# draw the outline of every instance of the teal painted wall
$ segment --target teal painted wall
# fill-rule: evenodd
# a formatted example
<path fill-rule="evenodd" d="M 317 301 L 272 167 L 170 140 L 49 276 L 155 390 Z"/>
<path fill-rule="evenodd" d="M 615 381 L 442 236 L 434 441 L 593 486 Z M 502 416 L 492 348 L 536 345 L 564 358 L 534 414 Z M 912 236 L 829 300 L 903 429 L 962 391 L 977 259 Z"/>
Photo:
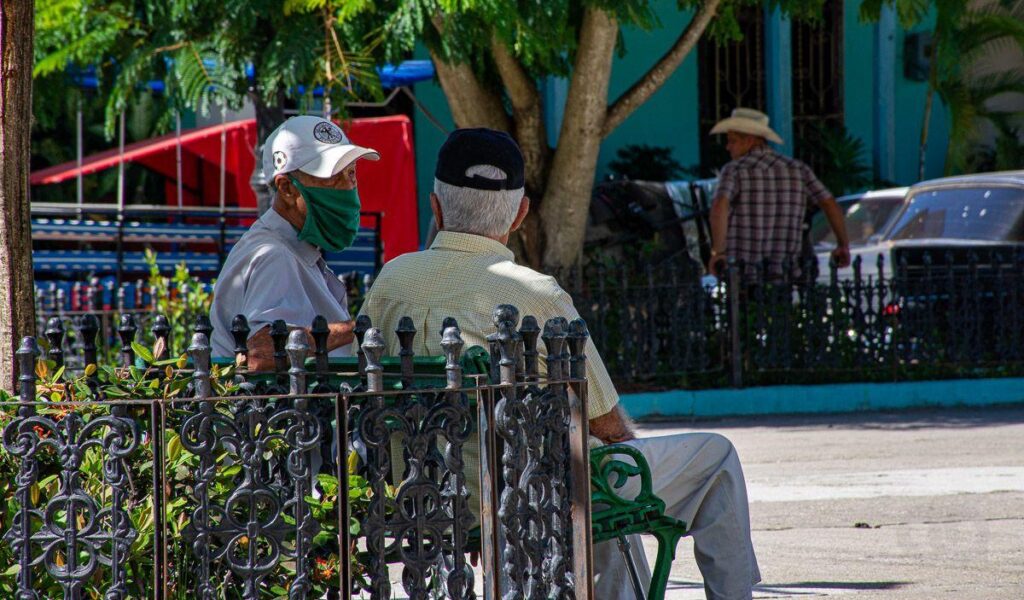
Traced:
<path fill-rule="evenodd" d="M 863 141 L 865 150 L 863 161 L 871 167 L 874 142 L 874 109 L 876 102 L 873 89 L 875 56 L 874 45 L 875 25 L 861 23 L 858 18 L 859 2 L 848 0 L 844 3 L 843 56 L 844 60 L 843 83 L 843 101 L 846 127 L 849 132 Z"/>
<path fill-rule="evenodd" d="M 419 228 L 422 244 L 428 234 L 429 225 L 432 215 L 428 198 L 433 189 L 433 175 L 436 164 L 436 155 L 447 134 L 442 131 L 421 112 L 417 110 L 414 117 L 414 143 L 416 159 L 417 190 L 419 206 Z M 439 84 L 434 82 L 416 84 L 414 90 L 417 99 L 448 132 L 454 129 L 454 123 L 445 97 Z M 429 59 L 429 53 L 421 46 L 415 53 L 416 59 Z"/>
<path fill-rule="evenodd" d="M 874 40 L 875 24 L 861 23 L 858 17 L 860 3 L 848 0 L 844 4 L 844 105 L 846 126 L 849 132 L 862 140 L 866 151 L 865 160 L 870 166 L 875 141 L 874 110 L 880 99 L 875 97 L 874 82 L 876 57 Z M 896 34 L 894 60 L 895 64 L 894 109 L 896 120 L 896 138 L 895 183 L 902 185 L 918 182 L 918 149 L 925 103 L 926 83 L 906 79 L 903 75 L 904 40 L 908 32 L 898 28 Z M 936 96 L 933 104 L 925 173 L 926 178 L 940 177 L 943 173 L 946 143 L 948 136 L 948 116 L 944 107 Z M 930 31 L 935 21 L 931 18 L 921 23 L 914 31 Z"/>
<path fill-rule="evenodd" d="M 696 165 L 699 161 L 699 144 L 705 141 L 697 139 L 699 118 L 697 76 L 697 57 L 695 49 L 677 70 L 652 97 L 605 139 L 598 160 L 597 176 L 600 180 L 608 174 L 607 164 L 614 159 L 617 149 L 629 144 L 643 144 L 672 147 L 674 158 L 684 166 Z M 611 102 L 627 89 L 667 51 L 690 21 L 691 13 L 677 10 L 675 1 L 656 0 L 655 11 L 661 21 L 661 28 L 646 32 L 635 28 L 625 28 L 622 37 L 627 52 L 625 56 L 614 58 L 609 96 Z"/>
<path fill-rule="evenodd" d="M 910 32 L 901 30 L 898 32 L 896 49 L 897 71 L 895 86 L 897 125 L 896 132 L 896 165 L 897 183 L 906 184 L 918 181 L 919 146 L 927 86 L 926 82 L 911 81 L 903 78 L 904 40 L 907 34 L 917 31 L 930 31 L 934 25 L 934 18 L 930 18 Z M 949 128 L 947 111 L 936 95 L 933 102 L 926 158 L 925 178 L 941 177 L 943 173 Z"/>
<path fill-rule="evenodd" d="M 699 162 L 700 144 L 712 141 L 697 139 L 699 113 L 698 96 L 697 54 L 695 50 L 659 91 L 606 139 L 600 152 L 596 174 L 599 180 L 607 176 L 607 164 L 614 159 L 617 150 L 626 144 L 643 144 L 672 147 L 674 158 L 686 167 Z M 874 24 L 861 23 L 858 18 L 859 2 L 848 0 L 844 3 L 843 87 L 846 128 L 864 142 L 866 163 L 871 166 L 874 144 L 874 107 L 878 101 L 874 92 Z M 655 10 L 661 26 L 651 31 L 628 28 L 622 32 L 627 55 L 614 58 L 609 95 L 610 101 L 623 92 L 667 50 L 690 19 L 690 13 L 677 11 L 675 0 L 654 0 Z M 896 37 L 895 111 L 896 119 L 896 183 L 907 184 L 917 181 L 917 153 L 926 86 L 924 82 L 907 81 L 903 76 L 903 42 L 906 32 L 899 30 Z M 437 151 L 445 135 L 420 113 L 414 118 L 421 233 L 425 238 L 430 217 L 429 200 Z M 948 132 L 946 111 L 937 97 L 933 107 L 926 177 L 941 177 Z M 444 96 L 436 82 L 415 85 L 415 92 L 421 103 L 447 128 L 452 129 L 453 123 Z M 933 23 L 924 21 L 918 29 L 927 31 Z M 420 48 L 415 58 L 428 58 L 427 53 Z"/>

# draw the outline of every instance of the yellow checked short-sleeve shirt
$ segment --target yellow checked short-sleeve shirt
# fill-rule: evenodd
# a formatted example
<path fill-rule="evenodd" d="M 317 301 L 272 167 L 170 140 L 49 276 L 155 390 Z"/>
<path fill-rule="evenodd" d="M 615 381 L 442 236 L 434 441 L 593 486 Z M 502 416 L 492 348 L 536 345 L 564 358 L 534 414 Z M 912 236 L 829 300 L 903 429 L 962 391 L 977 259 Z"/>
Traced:
<path fill-rule="evenodd" d="M 397 257 L 385 265 L 368 293 L 361 310 L 384 335 L 387 355 L 396 355 L 399 349 L 398 340 L 394 330 L 402 316 L 411 316 L 417 329 L 414 350 L 417 355 L 441 355 L 441 323 L 449 315 L 457 320 L 466 347 L 477 345 L 487 348 L 486 336 L 495 331 L 491 315 L 498 304 L 512 304 L 518 308 L 521 316 L 533 315 L 542 327 L 548 319 L 560 316 L 570 320 L 579 317 L 570 297 L 553 278 L 516 264 L 513 253 L 500 242 L 477 235 L 440 231 L 428 250 Z M 607 414 L 618 402 L 618 395 L 592 341 L 588 340 L 586 348 L 588 389 L 588 414 L 591 419 Z M 463 454 L 467 473 L 479 474 L 479 453 L 476 435 L 464 445 Z M 470 507 L 477 514 L 479 486 L 478 477 L 469 477 Z M 544 347 L 538 339 L 538 349 L 544 357 Z"/>

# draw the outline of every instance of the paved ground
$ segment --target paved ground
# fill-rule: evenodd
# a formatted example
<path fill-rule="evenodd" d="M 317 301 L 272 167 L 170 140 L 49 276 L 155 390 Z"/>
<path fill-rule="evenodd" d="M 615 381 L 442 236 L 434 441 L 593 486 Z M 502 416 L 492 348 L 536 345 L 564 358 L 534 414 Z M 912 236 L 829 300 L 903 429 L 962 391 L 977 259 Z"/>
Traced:
<path fill-rule="evenodd" d="M 755 598 L 807 598 L 843 596 L 860 599 L 1024 599 L 1024 409 L 991 409 L 964 411 L 953 410 L 804 418 L 767 418 L 689 423 L 643 424 L 643 435 L 660 435 L 690 431 L 716 431 L 734 440 L 744 464 L 749 488 L 754 541 L 764 580 L 755 592 Z M 675 600 L 704 598 L 701 579 L 692 557 L 692 542 L 686 538 L 679 546 L 668 597 Z"/>

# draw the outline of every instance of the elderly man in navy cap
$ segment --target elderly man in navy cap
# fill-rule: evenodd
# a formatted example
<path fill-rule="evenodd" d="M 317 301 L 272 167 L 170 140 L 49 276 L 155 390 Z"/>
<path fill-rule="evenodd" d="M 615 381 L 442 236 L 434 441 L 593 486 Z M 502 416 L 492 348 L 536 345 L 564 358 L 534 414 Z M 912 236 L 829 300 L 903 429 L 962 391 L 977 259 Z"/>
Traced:
<path fill-rule="evenodd" d="M 234 344 L 230 330 L 232 321 L 237 314 L 245 315 L 252 333 L 248 341 L 248 367 L 254 371 L 273 368 L 273 346 L 268 327 L 276 320 L 284 320 L 290 329 L 309 329 L 315 316 L 322 315 L 329 321 L 328 347 L 332 356 L 350 355 L 353 336 L 345 286 L 325 263 L 321 250 L 338 251 L 351 245 L 359 228 L 360 202 L 357 186 L 356 167 L 358 159 L 379 160 L 377 151 L 353 144 L 334 122 L 315 116 L 299 116 L 288 119 L 268 137 L 263 150 L 263 169 L 270 179 L 273 195 L 272 206 L 241 238 L 230 252 L 215 285 L 211 316 L 213 335 L 212 343 L 214 356 L 234 356 Z"/>
<path fill-rule="evenodd" d="M 466 344 L 486 346 L 486 334 L 493 331 L 492 312 L 497 304 L 509 303 L 518 307 L 523 315 L 533 315 L 542 323 L 553 317 L 578 318 L 572 300 L 554 278 L 516 264 L 512 252 L 506 247 L 510 234 L 521 225 L 530 207 L 524 192 L 524 162 L 518 145 L 506 133 L 485 129 L 464 129 L 453 132 L 440 150 L 430 201 L 440 231 L 428 250 L 401 256 L 386 264 L 368 294 L 361 310 L 384 335 L 388 354 L 396 354 L 399 347 L 395 329 L 401 316 L 410 316 L 420 329 L 414 350 L 419 355 L 435 354 L 441 343 L 437 325 L 448 315 L 457 319 Z M 618 402 L 619 398 L 596 348 L 589 339 L 586 345 L 589 425 L 595 443 L 626 443 L 642 452 L 652 469 L 653 491 L 667 503 L 667 514 L 689 524 L 708 598 L 736 600 L 751 598 L 752 585 L 761 579 L 751 543 L 745 482 L 736 450 L 727 439 L 717 434 L 699 433 L 636 439 L 630 420 Z M 624 562 L 612 541 L 595 546 L 596 598 L 605 599 L 634 598 Z M 478 442 L 474 436 L 462 449 L 467 473 L 479 473 Z M 630 542 L 645 586 L 651 577 L 638 538 Z M 467 483 L 474 512 L 479 508 L 479 478 L 470 476 Z"/>

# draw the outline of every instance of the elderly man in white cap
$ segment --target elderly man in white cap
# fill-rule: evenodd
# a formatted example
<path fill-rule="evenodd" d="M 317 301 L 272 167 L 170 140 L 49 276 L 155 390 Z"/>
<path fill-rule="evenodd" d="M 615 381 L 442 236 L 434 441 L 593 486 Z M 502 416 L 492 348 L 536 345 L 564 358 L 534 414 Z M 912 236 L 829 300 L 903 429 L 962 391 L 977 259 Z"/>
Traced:
<path fill-rule="evenodd" d="M 849 243 L 842 211 L 829 191 L 803 162 L 774 152 L 767 143 L 783 144 L 781 137 L 769 127 L 769 119 L 764 113 L 748 108 L 736 108 L 729 117 L 716 124 L 711 130 L 711 134 L 727 134 L 726 147 L 732 160 L 723 167 L 711 211 L 712 249 L 708 271 L 718 276 L 726 259 L 736 259 L 750 265 L 767 264 L 769 276 L 790 275 L 799 277 L 802 248 L 802 227 L 808 205 L 816 205 L 824 212 L 838 242 L 832 256 L 840 268 L 850 263 Z"/>
<path fill-rule="evenodd" d="M 345 287 L 325 263 L 321 251 L 339 251 L 351 245 L 359 228 L 360 204 L 357 188 L 356 163 L 359 158 L 379 160 L 377 151 L 354 145 L 334 122 L 315 116 L 299 116 L 288 119 L 267 138 L 263 151 L 263 169 L 271 183 L 273 198 L 271 208 L 245 233 L 230 252 L 215 285 L 211 311 L 213 355 L 234 356 L 234 344 L 230 328 L 235 315 L 245 315 L 250 327 L 248 365 L 251 370 L 267 370 L 273 367 L 273 346 L 268 327 L 276 320 L 283 319 L 290 329 L 309 329 L 315 315 L 325 316 L 329 329 L 328 346 L 332 356 L 348 355 L 354 336 Z"/>

